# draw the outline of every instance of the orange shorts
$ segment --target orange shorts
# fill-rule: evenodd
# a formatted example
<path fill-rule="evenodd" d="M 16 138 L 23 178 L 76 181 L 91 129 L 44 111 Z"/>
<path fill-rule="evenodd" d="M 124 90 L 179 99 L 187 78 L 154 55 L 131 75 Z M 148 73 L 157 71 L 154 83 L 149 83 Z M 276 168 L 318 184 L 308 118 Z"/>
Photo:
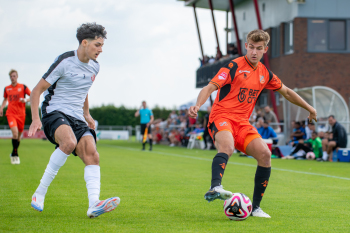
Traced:
<path fill-rule="evenodd" d="M 18 129 L 18 132 L 23 132 L 24 128 L 25 120 L 25 116 L 8 115 L 7 116 L 7 120 L 10 128 L 15 127 L 19 128 Z"/>
<path fill-rule="evenodd" d="M 248 120 L 244 121 L 239 121 L 239 120 L 222 117 L 218 116 L 220 117 L 216 117 L 213 121 L 208 123 L 209 133 L 213 140 L 214 142 L 216 133 L 220 132 L 225 130 L 231 132 L 233 136 L 235 145 L 234 145 L 236 149 L 244 153 L 246 153 L 246 148 L 247 146 L 253 139 L 261 137 L 256 128 L 250 124 Z"/>

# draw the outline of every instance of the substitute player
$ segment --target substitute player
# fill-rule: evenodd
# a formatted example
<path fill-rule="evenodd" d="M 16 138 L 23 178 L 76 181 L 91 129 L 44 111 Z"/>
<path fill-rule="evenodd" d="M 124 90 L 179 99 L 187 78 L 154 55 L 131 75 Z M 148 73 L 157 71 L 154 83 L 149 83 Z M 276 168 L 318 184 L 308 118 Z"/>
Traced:
<path fill-rule="evenodd" d="M 100 190 L 100 176 L 99 155 L 96 149 L 95 123 L 89 112 L 88 92 L 94 81 L 98 73 L 100 68 L 99 64 L 96 60 L 102 50 L 106 36 L 106 32 L 104 27 L 95 23 L 87 23 L 81 25 L 77 30 L 77 38 L 79 42 L 79 46 L 77 50 L 64 53 L 57 58 L 33 90 L 31 97 L 32 123 L 29 130 L 29 136 L 31 136 L 43 126 L 45 134 L 49 141 L 56 145 L 56 149 L 52 154 L 44 174 L 38 187 L 32 197 L 31 206 L 36 210 L 43 211 L 44 205 L 44 200 L 49 186 L 59 170 L 64 164 L 71 153 L 80 158 L 86 166 L 84 169 L 84 176 L 88 193 L 89 205 L 87 216 L 92 218 L 113 210 L 117 207 L 120 201 L 119 197 L 114 197 L 101 201 L 99 200 Z M 39 97 L 44 91 L 44 100 L 41 106 L 42 116 L 42 124 L 38 113 Z"/>
<path fill-rule="evenodd" d="M 141 106 L 140 109 L 136 111 L 135 116 L 136 117 L 140 116 L 141 132 L 142 138 L 143 138 L 147 127 L 147 132 L 149 140 L 150 145 L 150 149 L 148 150 L 152 151 L 152 143 L 153 143 L 151 131 L 151 125 L 154 120 L 153 112 L 149 109 L 147 108 L 146 101 L 143 101 Z M 142 150 L 145 150 L 145 146 L 146 142 L 144 140 L 142 146 L 143 144 Z"/>
<path fill-rule="evenodd" d="M 255 184 L 253 198 L 253 207 L 252 216 L 271 218 L 260 207 L 260 203 L 267 187 L 271 171 L 271 152 L 255 128 L 249 122 L 249 118 L 252 112 L 258 97 L 263 89 L 268 89 L 277 91 L 281 94 L 289 101 L 309 111 L 309 121 L 316 120 L 316 110 L 304 101 L 300 96 L 290 89 L 282 84 L 279 78 L 259 62 L 268 49 L 267 45 L 270 39 L 269 34 L 261 30 L 253 30 L 247 36 L 245 45 L 247 52 L 247 56 L 236 58 L 220 69 L 216 76 L 210 81 L 208 85 L 201 90 L 197 100 L 196 106 L 192 106 L 189 110 L 189 114 L 192 118 L 197 117 L 197 113 L 199 109 L 205 102 L 213 91 L 218 90 L 217 96 L 213 105 L 208 125 L 210 130 L 211 135 L 218 151 L 212 162 L 212 174 L 211 187 L 204 197 L 209 201 L 220 199 L 224 200 L 231 197 L 232 193 L 223 189 L 221 183 L 227 163 L 235 148 L 245 153 L 254 157 L 257 161 L 257 168 L 254 180 Z"/>
<path fill-rule="evenodd" d="M 26 99 L 26 95 L 30 96 L 31 92 L 29 88 L 25 85 L 17 82 L 18 76 L 18 72 L 12 68 L 9 73 L 11 84 L 4 89 L 4 99 L 0 108 L 0 116 L 3 117 L 3 110 L 8 101 L 8 107 L 6 113 L 7 120 L 12 133 L 12 143 L 13 149 L 10 155 L 11 160 L 11 164 L 20 164 L 20 158 L 19 160 L 18 150 L 20 143 L 22 133 L 24 129 L 25 119 L 26 114 L 25 113 L 25 103 L 29 101 L 29 98 Z"/>

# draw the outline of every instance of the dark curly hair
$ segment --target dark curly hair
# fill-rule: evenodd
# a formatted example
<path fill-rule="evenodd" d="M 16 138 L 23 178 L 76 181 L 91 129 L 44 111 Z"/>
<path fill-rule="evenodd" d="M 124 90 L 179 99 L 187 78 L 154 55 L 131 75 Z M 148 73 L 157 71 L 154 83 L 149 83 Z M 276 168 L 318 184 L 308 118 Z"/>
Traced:
<path fill-rule="evenodd" d="M 105 39 L 107 38 L 106 35 L 107 33 L 104 26 L 96 24 L 96 22 L 92 22 L 94 23 L 86 23 L 77 28 L 77 32 L 76 36 L 79 42 L 79 45 L 85 39 L 92 39 L 101 38 Z"/>

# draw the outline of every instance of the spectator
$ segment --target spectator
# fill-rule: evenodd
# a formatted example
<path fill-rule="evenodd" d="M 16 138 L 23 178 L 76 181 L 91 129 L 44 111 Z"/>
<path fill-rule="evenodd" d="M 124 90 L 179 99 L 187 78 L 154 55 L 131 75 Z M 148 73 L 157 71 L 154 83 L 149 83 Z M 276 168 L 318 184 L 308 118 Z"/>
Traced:
<path fill-rule="evenodd" d="M 204 128 L 201 128 L 199 123 L 198 122 L 195 126 L 197 127 L 192 131 L 188 134 L 196 134 L 203 133 L 204 132 Z"/>
<path fill-rule="evenodd" d="M 310 139 L 312 136 L 312 134 L 315 130 L 315 125 L 312 121 L 311 123 L 309 122 L 307 126 L 305 128 L 306 136 L 306 140 Z"/>
<path fill-rule="evenodd" d="M 172 119 L 177 119 L 178 117 L 178 115 L 177 115 L 175 110 L 174 110 L 169 114 L 169 118 Z"/>
<path fill-rule="evenodd" d="M 169 133 L 169 137 L 170 145 L 168 146 L 172 147 L 176 145 L 180 145 L 181 141 L 181 136 L 177 129 L 173 128 L 175 129 L 172 129 L 170 135 Z"/>
<path fill-rule="evenodd" d="M 301 126 L 300 122 L 295 122 L 294 125 L 294 129 L 292 134 L 291 135 L 291 146 L 293 146 L 297 144 L 298 142 L 299 144 L 299 140 L 304 140 L 306 138 L 305 129 L 302 127 Z"/>
<path fill-rule="evenodd" d="M 295 154 L 298 152 L 302 151 L 302 156 L 298 156 L 305 159 L 308 152 L 312 152 L 315 154 L 315 158 L 318 160 L 321 159 L 322 155 L 322 142 L 318 135 L 316 131 L 313 131 L 312 134 L 311 138 L 305 141 L 305 143 L 298 143 L 297 145 L 292 152 L 291 155 L 282 158 L 291 159 L 292 159 L 296 158 Z"/>
<path fill-rule="evenodd" d="M 230 43 L 228 49 L 227 54 L 231 55 L 235 55 L 238 54 L 238 50 L 233 43 L 231 45 Z"/>
<path fill-rule="evenodd" d="M 323 140 L 322 142 L 324 150 L 323 153 L 323 160 L 327 161 L 327 158 L 331 163 L 332 159 L 332 155 L 333 151 L 334 150 L 338 148 L 346 148 L 347 144 L 347 134 L 345 128 L 337 122 L 333 114 L 328 117 L 328 123 L 332 126 L 332 132 L 333 136 L 332 139 L 328 140 Z"/>
<path fill-rule="evenodd" d="M 266 120 L 270 123 L 278 123 L 277 118 L 274 112 L 272 111 L 271 110 L 269 106 L 265 106 L 264 110 L 265 112 L 264 116 L 265 120 Z M 272 127 L 276 133 L 277 133 L 281 132 L 280 127 L 277 125 L 273 125 Z"/>
<path fill-rule="evenodd" d="M 214 63 L 215 62 L 215 58 L 212 56 L 211 56 L 208 62 L 210 64 Z"/>
<path fill-rule="evenodd" d="M 263 139 L 276 138 L 277 138 L 277 135 L 273 129 L 273 128 L 270 127 L 268 122 L 265 120 L 262 125 L 261 127 L 257 128 L 258 132 L 261 136 Z"/>

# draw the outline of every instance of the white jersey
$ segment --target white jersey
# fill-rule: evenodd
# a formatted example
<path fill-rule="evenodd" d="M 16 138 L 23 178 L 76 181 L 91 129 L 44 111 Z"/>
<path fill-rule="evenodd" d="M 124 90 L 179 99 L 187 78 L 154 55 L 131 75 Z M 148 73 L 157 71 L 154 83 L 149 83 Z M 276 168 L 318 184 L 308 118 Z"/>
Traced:
<path fill-rule="evenodd" d="M 83 116 L 83 108 L 85 100 L 89 90 L 93 83 L 99 71 L 99 65 L 97 61 L 91 60 L 87 63 L 84 63 L 79 60 L 77 55 L 77 51 L 70 51 L 58 56 L 47 72 L 42 78 L 52 85 L 44 92 L 44 100 L 41 108 L 42 112 L 42 116 L 54 111 L 59 111 L 65 114 L 86 122 Z"/>

